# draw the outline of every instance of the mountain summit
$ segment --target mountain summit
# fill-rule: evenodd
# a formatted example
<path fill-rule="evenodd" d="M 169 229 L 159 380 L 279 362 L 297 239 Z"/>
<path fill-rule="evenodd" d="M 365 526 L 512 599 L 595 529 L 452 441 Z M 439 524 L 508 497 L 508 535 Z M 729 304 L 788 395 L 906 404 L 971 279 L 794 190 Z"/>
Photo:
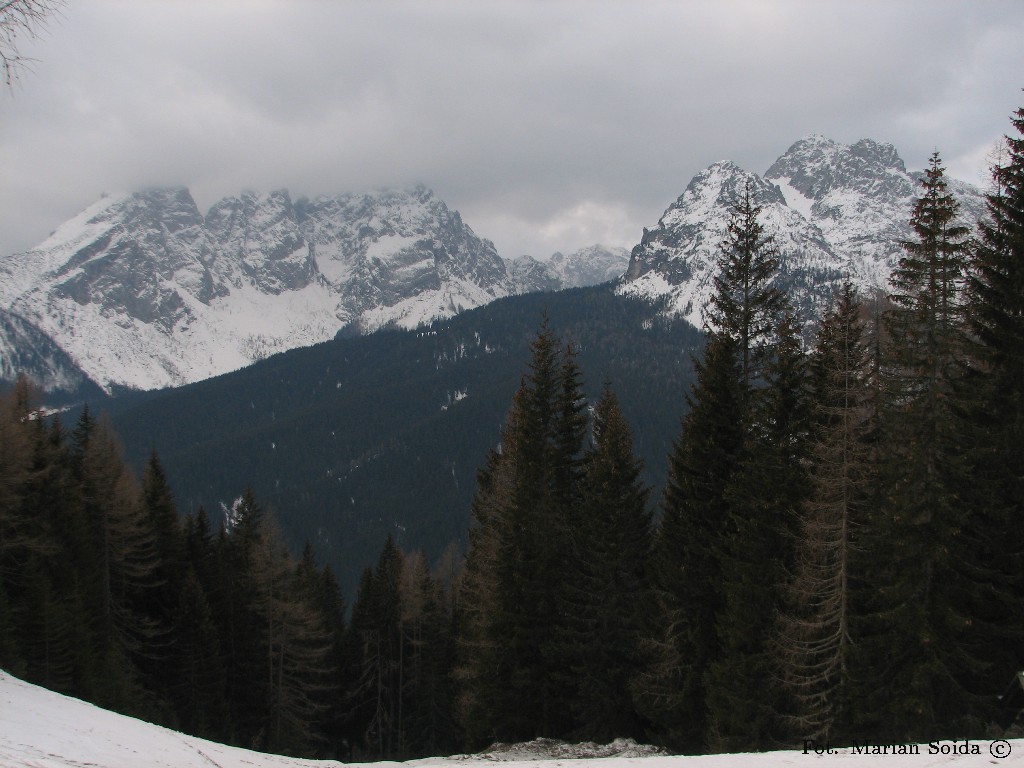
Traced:
<path fill-rule="evenodd" d="M 847 146 L 821 136 L 809 136 L 794 143 L 762 176 L 747 171 L 730 162 L 715 163 L 694 176 L 681 196 L 667 208 L 655 228 L 645 229 L 641 242 L 633 249 L 628 269 L 619 287 L 619 293 L 666 301 L 669 313 L 683 316 L 700 328 L 704 319 L 704 310 L 712 294 L 719 249 L 729 220 L 730 208 L 749 182 L 755 203 L 762 207 L 760 221 L 774 238 L 781 260 L 781 280 L 805 318 L 817 317 L 828 304 L 833 291 L 847 276 L 861 289 L 885 288 L 891 271 L 903 252 L 900 242 L 910 236 L 909 221 L 921 173 L 909 173 L 894 146 L 866 139 Z M 961 204 L 963 221 L 973 224 L 985 210 L 984 199 L 977 187 L 951 180 L 951 188 Z"/>

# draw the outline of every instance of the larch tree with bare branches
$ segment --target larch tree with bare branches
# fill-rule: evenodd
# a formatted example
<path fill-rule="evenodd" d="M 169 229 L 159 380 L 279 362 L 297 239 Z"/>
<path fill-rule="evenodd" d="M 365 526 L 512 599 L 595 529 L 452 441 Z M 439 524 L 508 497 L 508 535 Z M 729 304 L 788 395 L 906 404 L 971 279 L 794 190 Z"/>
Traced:
<path fill-rule="evenodd" d="M 843 701 L 849 694 L 851 631 L 851 567 L 854 563 L 857 534 L 865 509 L 865 481 L 870 473 L 868 433 L 870 413 L 869 362 L 859 296 L 850 283 L 845 284 L 835 309 L 824 318 L 811 366 L 814 383 L 811 494 L 801 509 L 794 570 L 776 642 L 780 678 L 788 695 L 788 706 L 783 714 L 786 730 L 798 738 L 833 739 L 841 726 Z"/>
<path fill-rule="evenodd" d="M 65 0 L 0 0 L 0 65 L 6 85 L 11 86 L 17 78 L 19 71 L 28 65 L 31 60 L 20 54 L 19 43 L 25 39 L 37 37 L 46 27 L 49 22 L 66 4 Z"/>

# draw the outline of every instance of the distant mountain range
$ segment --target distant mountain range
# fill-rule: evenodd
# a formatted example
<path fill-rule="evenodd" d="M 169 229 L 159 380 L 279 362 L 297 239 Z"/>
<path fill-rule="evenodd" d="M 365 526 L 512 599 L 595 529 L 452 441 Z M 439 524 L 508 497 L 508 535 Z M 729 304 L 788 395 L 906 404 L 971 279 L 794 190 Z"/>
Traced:
<path fill-rule="evenodd" d="M 427 188 L 331 196 L 293 201 L 288 192 L 248 193 L 221 200 L 202 216 L 187 188 L 167 188 L 105 197 L 60 227 L 35 249 L 8 257 L 0 266 L 0 376 L 7 379 L 24 369 L 51 389 L 68 389 L 90 381 L 107 390 L 154 389 L 193 382 L 248 365 L 271 354 L 324 341 L 338 334 L 357 335 L 389 327 L 412 327 L 482 305 L 502 296 L 590 284 L 619 277 L 629 262 L 626 250 L 596 247 L 541 263 L 527 256 L 509 263 Z"/>
<path fill-rule="evenodd" d="M 722 161 L 698 173 L 632 251 L 594 246 L 567 256 L 501 258 L 490 241 L 476 235 L 458 214 L 426 188 L 292 200 L 287 190 L 225 198 L 201 214 L 187 188 L 155 189 L 100 199 L 28 252 L 9 256 L 0 263 L 0 382 L 26 371 L 48 389 L 76 398 L 93 391 L 147 390 L 190 383 L 239 368 L 278 352 L 345 335 L 360 335 L 387 327 L 411 328 L 512 295 L 583 286 L 619 279 L 619 293 L 661 301 L 666 311 L 701 326 L 730 205 L 750 181 L 767 230 L 775 235 L 783 263 L 782 281 L 807 319 L 817 317 L 839 282 L 848 276 L 861 287 L 884 287 L 909 232 L 908 221 L 921 173 L 909 172 L 893 146 L 866 139 L 847 146 L 817 135 L 798 140 L 761 176 Z M 966 222 L 973 223 L 985 210 L 979 189 L 951 180 Z"/>

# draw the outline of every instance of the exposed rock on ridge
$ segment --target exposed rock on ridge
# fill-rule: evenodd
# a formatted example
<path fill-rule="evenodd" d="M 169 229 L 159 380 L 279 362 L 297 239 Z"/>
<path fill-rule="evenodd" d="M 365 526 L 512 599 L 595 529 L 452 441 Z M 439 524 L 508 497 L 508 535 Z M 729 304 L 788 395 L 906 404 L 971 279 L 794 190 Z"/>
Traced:
<path fill-rule="evenodd" d="M 14 351 L 29 338 L 48 337 L 78 373 L 108 388 L 150 389 L 187 383 L 235 369 L 276 352 L 324 341 L 338 334 L 368 333 L 387 326 L 412 327 L 527 290 L 551 290 L 578 284 L 592 271 L 609 271 L 615 255 L 594 249 L 522 272 L 504 262 L 491 242 L 480 237 L 427 188 L 420 186 L 411 190 L 328 196 L 293 201 L 287 191 L 247 192 L 220 200 L 203 217 L 187 188 L 165 188 L 105 197 L 62 226 L 38 247 L 0 262 L 0 307 L 8 319 L 0 332 L 0 378 L 9 379 L 19 356 Z M 55 372 L 44 379 L 46 387 L 63 385 Z M 627 255 L 618 253 L 621 275 Z"/>
<path fill-rule="evenodd" d="M 713 277 L 731 206 L 750 182 L 755 202 L 763 208 L 760 221 L 774 236 L 782 264 L 780 282 L 790 293 L 804 318 L 813 320 L 830 302 L 833 292 L 847 276 L 862 289 L 885 288 L 890 273 L 903 252 L 899 243 L 910 236 L 909 220 L 920 175 L 908 173 L 894 146 L 865 139 L 848 146 L 820 136 L 811 136 L 797 141 L 760 177 L 729 162 L 717 163 L 695 175 L 685 190 L 632 251 L 630 265 L 618 290 L 623 293 L 664 301 L 669 312 L 682 315 L 699 327 L 703 322 L 705 308 L 713 292 Z M 951 179 L 951 187 L 961 204 L 963 220 L 972 225 L 984 211 L 984 198 L 977 188 Z"/>

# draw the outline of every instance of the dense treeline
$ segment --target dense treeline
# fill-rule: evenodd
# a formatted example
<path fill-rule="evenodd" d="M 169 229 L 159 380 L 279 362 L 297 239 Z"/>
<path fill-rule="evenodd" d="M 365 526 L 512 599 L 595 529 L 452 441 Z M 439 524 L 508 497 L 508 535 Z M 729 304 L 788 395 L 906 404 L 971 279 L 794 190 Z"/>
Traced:
<path fill-rule="evenodd" d="M 604 739 L 637 732 L 637 722 L 629 702 L 628 681 L 640 667 L 642 629 L 649 615 L 647 563 L 652 526 L 630 434 L 613 391 L 607 387 L 595 407 L 591 439 L 579 368 L 571 346 L 561 350 L 558 338 L 544 325 L 534 343 L 531 367 L 513 401 L 499 449 L 491 451 L 479 477 L 462 598 L 459 712 L 471 742 L 524 739 L 539 735 L 576 735 Z"/>
<path fill-rule="evenodd" d="M 152 456 L 139 483 L 129 471 L 110 426 L 86 410 L 70 432 L 57 417 L 43 418 L 33 405 L 31 387 L 23 378 L 0 405 L 0 666 L 28 680 L 108 708 L 227 743 L 287 754 L 384 757 L 454 750 L 458 745 L 451 716 L 452 565 L 445 580 L 435 579 L 421 555 L 405 555 L 388 541 L 377 567 L 367 570 L 348 624 L 345 600 L 329 567 L 319 567 L 308 545 L 298 560 L 288 553 L 271 517 L 248 491 L 215 525 L 204 510 L 181 517 L 156 454 Z"/>
<path fill-rule="evenodd" d="M 375 565 L 364 571 L 350 615 L 330 567 L 319 567 L 309 545 L 296 560 L 252 492 L 238 499 L 217 526 L 202 509 L 181 517 L 155 453 L 138 483 L 129 472 L 109 424 L 85 411 L 72 429 L 37 413 L 25 381 L 0 403 L 0 664 L 34 682 L 209 738 L 288 753 L 389 759 L 443 753 L 540 736 L 602 741 L 629 735 L 684 752 L 756 750 L 820 742 L 897 742 L 984 737 L 1002 720 L 998 697 L 1024 662 L 1024 141 L 1024 110 L 1019 111 L 989 198 L 989 216 L 974 230 L 961 221 L 937 152 L 931 159 L 910 223 L 913 231 L 885 295 L 862 296 L 846 283 L 805 349 L 805 330 L 778 281 L 781 260 L 749 191 L 734 203 L 686 414 L 668 458 L 668 482 L 655 509 L 629 425 L 611 383 L 590 405 L 578 346 L 541 323 L 500 437 L 479 469 L 465 560 L 452 548 L 433 565 L 387 538 Z"/>
<path fill-rule="evenodd" d="M 598 404 L 589 443 L 579 416 L 578 375 L 571 350 L 557 356 L 557 342 L 542 328 L 529 370 L 509 412 L 500 452 L 492 452 L 479 479 L 462 602 L 459 711 L 471 742 L 550 736 L 587 739 L 629 734 L 687 752 L 756 750 L 798 744 L 804 740 L 898 742 L 983 736 L 1002 719 L 998 698 L 1024 662 L 1024 529 L 1021 525 L 1024 469 L 1024 137 L 1007 139 L 1007 162 L 995 169 L 988 218 L 974 231 L 959 216 L 938 154 L 933 155 L 910 221 L 912 232 L 886 295 L 861 296 L 847 283 L 818 327 L 812 350 L 803 350 L 803 328 L 778 280 L 781 260 L 749 191 L 733 204 L 687 414 L 671 454 L 658 527 L 652 531 L 625 426 L 608 433 L 605 406 Z M 611 474 L 606 439 L 618 446 Z M 1024 133 L 1024 109 L 1012 121 Z"/>

